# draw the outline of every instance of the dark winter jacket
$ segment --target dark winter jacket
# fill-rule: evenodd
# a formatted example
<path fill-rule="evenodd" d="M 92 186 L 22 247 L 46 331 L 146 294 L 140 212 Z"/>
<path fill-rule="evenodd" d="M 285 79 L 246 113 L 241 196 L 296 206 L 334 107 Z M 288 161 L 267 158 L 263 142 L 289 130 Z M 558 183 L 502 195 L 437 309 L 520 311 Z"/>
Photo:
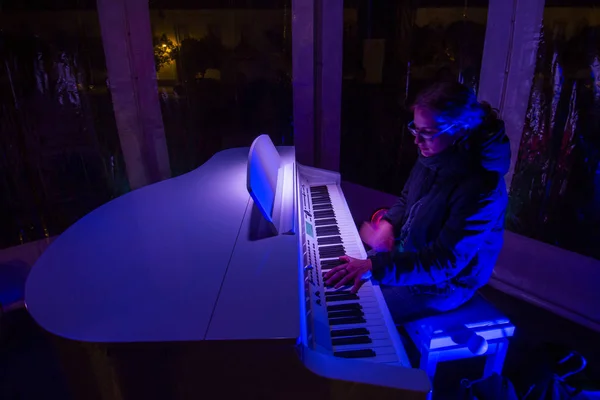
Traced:
<path fill-rule="evenodd" d="M 432 157 L 419 157 L 397 202 L 387 213 L 385 217 L 394 227 L 396 239 L 394 251 L 379 253 L 369 257 L 373 264 L 373 278 L 384 285 L 413 286 L 421 292 L 431 293 L 462 292 L 461 297 L 465 302 L 479 288 L 488 282 L 503 243 L 504 218 L 507 205 L 507 194 L 504 179 L 510 165 L 510 146 L 502 121 L 496 120 L 473 132 L 444 152 Z M 459 304 L 449 305 L 452 309 Z"/>

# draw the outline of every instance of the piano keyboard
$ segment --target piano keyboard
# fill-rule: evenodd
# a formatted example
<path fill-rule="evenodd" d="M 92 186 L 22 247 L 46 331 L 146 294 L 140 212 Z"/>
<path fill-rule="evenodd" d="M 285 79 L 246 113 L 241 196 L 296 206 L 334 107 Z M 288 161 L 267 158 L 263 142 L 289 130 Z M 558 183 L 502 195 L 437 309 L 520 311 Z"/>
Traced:
<path fill-rule="evenodd" d="M 342 263 L 338 257 L 345 255 L 359 259 L 366 259 L 366 253 L 340 187 L 336 184 L 312 186 L 305 184 L 302 189 L 305 229 L 306 259 L 305 263 L 309 271 L 305 274 L 310 300 L 307 304 L 312 322 L 307 325 L 313 327 L 312 341 L 316 347 L 337 357 L 360 359 L 372 362 L 398 364 L 411 367 L 380 290 L 378 286 L 367 280 L 355 295 L 350 292 L 351 284 L 337 289 L 326 287 L 323 277 L 328 270 Z"/>

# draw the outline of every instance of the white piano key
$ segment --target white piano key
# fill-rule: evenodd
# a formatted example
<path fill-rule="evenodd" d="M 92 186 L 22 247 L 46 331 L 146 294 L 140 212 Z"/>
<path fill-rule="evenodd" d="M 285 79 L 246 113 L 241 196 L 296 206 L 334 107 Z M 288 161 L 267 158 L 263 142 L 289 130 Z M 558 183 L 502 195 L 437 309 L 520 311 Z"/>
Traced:
<path fill-rule="evenodd" d="M 369 329 L 369 333 L 365 335 L 367 336 L 373 340 L 386 340 L 389 344 L 389 336 L 386 328 L 383 324 L 382 326 L 375 326 L 370 328 L 372 329 L 366 328 Z M 379 329 L 379 331 L 376 330 Z"/>
<path fill-rule="evenodd" d="M 361 293 L 360 289 L 357 293 L 359 294 L 359 299 L 352 300 L 358 302 L 362 305 L 366 303 L 368 301 L 370 301 L 376 304 L 377 303 L 377 299 L 374 293 L 369 293 L 365 291 Z M 334 295 L 331 295 L 326 297 L 327 306 L 328 305 L 340 304 L 342 302 L 338 301 L 332 301 L 332 299 L 336 296 Z M 339 296 L 343 296 L 345 294 L 339 294 Z M 332 293 L 330 292 L 325 292 L 328 293 Z M 346 301 L 348 300 L 344 300 L 342 301 Z"/>
<path fill-rule="evenodd" d="M 365 282 L 359 289 L 357 293 L 358 296 L 361 297 L 364 295 L 368 296 L 372 296 L 374 295 L 373 291 L 373 287 L 371 285 L 367 285 L 371 282 Z M 353 286 L 349 285 L 346 285 L 336 289 L 335 287 L 326 287 L 324 292 L 328 293 L 337 292 L 343 290 L 348 290 Z"/>
<path fill-rule="evenodd" d="M 359 299 L 364 299 L 372 297 L 376 297 L 372 290 L 369 290 L 372 288 L 366 287 L 366 289 L 363 285 L 357 292 Z M 341 289 L 336 289 L 335 287 L 331 287 L 329 288 L 325 288 L 325 293 L 335 293 L 340 291 L 341 290 L 348 290 L 348 287 L 342 287 L 345 289 L 339 288 Z"/>
<path fill-rule="evenodd" d="M 368 361 L 368 362 L 381 363 L 394 363 L 398 362 L 398 358 L 396 354 L 394 354 L 394 348 L 390 347 L 389 351 L 388 351 L 384 354 L 379 354 L 376 350 L 375 353 L 376 355 L 373 357 L 355 358 L 355 360 Z M 365 349 L 369 349 L 367 348 L 362 348 Z"/>
<path fill-rule="evenodd" d="M 349 300 L 335 301 L 327 302 L 328 307 L 329 306 L 334 305 L 339 305 L 352 304 L 357 303 L 363 305 L 363 306 L 367 304 L 378 305 L 378 302 L 376 297 L 369 297 L 362 300 L 364 301 L 361 302 L 357 300 Z"/>
<path fill-rule="evenodd" d="M 333 346 L 333 352 L 344 351 L 356 350 L 363 349 L 370 349 L 374 350 L 378 354 L 395 354 L 395 350 L 392 343 L 389 339 L 378 339 L 374 340 L 370 343 L 358 344 L 351 344 L 345 345 Z"/>
<path fill-rule="evenodd" d="M 386 334 L 387 334 L 387 327 L 384 325 L 375 325 L 368 328 L 364 328 L 369 331 L 369 335 L 374 335 L 377 337 L 373 337 L 379 339 L 385 338 L 381 335 Z M 346 330 L 352 328 L 344 328 L 330 327 L 332 332 L 337 331 L 341 331 Z M 344 336 L 338 336 L 341 337 L 346 337 Z"/>
<path fill-rule="evenodd" d="M 323 296 L 322 301 L 325 306 L 312 316 L 317 320 L 328 324 L 330 331 L 336 331 L 359 328 L 367 328 L 369 337 L 375 344 L 364 344 L 333 346 L 332 353 L 344 349 L 372 349 L 378 354 L 374 357 L 356 358 L 360 360 L 387 363 L 398 363 L 402 365 L 409 366 L 405 352 L 382 295 L 379 287 L 367 280 L 357 292 L 358 299 L 339 301 L 331 301 L 331 297 Z M 337 289 L 324 287 L 323 272 L 329 270 L 331 266 L 321 269 L 321 262 L 339 261 L 339 256 L 326 255 L 328 247 L 343 246 L 344 255 L 359 259 L 366 259 L 367 255 L 353 218 L 349 210 L 340 187 L 335 184 L 325 185 L 329 196 L 328 204 L 322 202 L 324 195 L 323 191 L 314 196 L 321 209 L 312 211 L 313 216 L 321 211 L 322 216 L 315 220 L 313 229 L 315 236 L 320 229 L 321 234 L 314 238 L 309 239 L 310 245 L 315 247 L 317 261 L 315 265 L 321 279 L 319 283 L 321 293 L 330 293 L 339 290 L 347 290 L 352 286 L 347 286 Z M 327 306 L 349 305 L 360 304 L 364 322 L 356 324 L 330 325 L 331 321 L 328 316 Z M 341 242 L 335 243 L 324 243 L 323 238 L 339 237 Z M 331 310 L 331 312 L 341 312 L 350 310 Z M 307 193 L 309 198 L 313 199 L 313 193 Z M 333 210 L 333 215 L 327 212 Z M 322 239 L 320 244 L 317 239 Z M 326 339 L 332 341 L 331 337 Z"/>
<path fill-rule="evenodd" d="M 346 329 L 365 328 L 370 329 L 370 327 L 374 327 L 381 326 L 385 327 L 387 326 L 384 319 L 380 318 L 374 318 L 370 319 L 365 319 L 365 323 L 355 323 L 336 325 L 330 325 L 330 330 L 337 329 Z"/>
<path fill-rule="evenodd" d="M 381 324 L 385 325 L 385 321 L 380 312 L 374 311 L 376 312 L 363 313 L 365 314 L 361 317 L 355 317 L 357 318 L 363 318 L 366 322 L 368 324 L 374 325 Z M 352 318 L 354 317 L 331 317 L 333 318 L 328 318 L 331 327 L 339 327 L 344 325 L 332 325 L 332 321 L 336 320 L 334 319 Z"/>

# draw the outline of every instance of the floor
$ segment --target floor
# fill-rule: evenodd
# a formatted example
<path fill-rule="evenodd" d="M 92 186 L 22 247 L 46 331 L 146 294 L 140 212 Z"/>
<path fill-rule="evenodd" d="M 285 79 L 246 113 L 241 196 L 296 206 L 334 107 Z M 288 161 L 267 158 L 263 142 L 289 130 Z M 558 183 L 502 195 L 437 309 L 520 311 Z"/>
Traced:
<path fill-rule="evenodd" d="M 580 352 L 588 360 L 588 367 L 582 378 L 589 384 L 600 383 L 600 334 L 580 326 L 546 311 L 509 296 L 490 287 L 482 289 L 483 295 L 511 318 L 517 329 L 515 335 L 512 339 L 503 374 L 510 379 L 519 393 L 527 389 L 534 378 L 530 374 L 537 370 L 532 366 L 541 359 L 541 355 L 552 355 L 544 344 L 549 343 Z M 50 337 L 38 327 L 23 310 L 4 316 L 2 320 L 2 337 L 0 343 L 0 400 L 67 400 L 76 399 L 62 371 L 58 353 Z M 434 385 L 437 399 L 457 399 L 460 392 L 460 379 L 478 379 L 483 364 L 481 359 L 469 360 L 440 364 Z"/>
<path fill-rule="evenodd" d="M 600 333 L 591 330 L 524 301 L 514 298 L 488 286 L 479 292 L 504 313 L 516 327 L 515 334 L 511 339 L 508 353 L 504 366 L 503 373 L 514 385 L 519 397 L 528 390 L 532 383 L 539 381 L 540 363 L 547 359 L 555 359 L 570 351 L 577 351 L 585 357 L 588 363 L 586 370 L 578 376 L 577 382 L 600 391 Z M 484 360 L 477 359 L 460 362 L 443 363 L 438 369 L 434 386 L 442 394 L 436 398 L 443 399 L 457 398 L 456 394 L 460 387 L 460 379 L 467 378 L 472 380 L 480 378 Z"/>

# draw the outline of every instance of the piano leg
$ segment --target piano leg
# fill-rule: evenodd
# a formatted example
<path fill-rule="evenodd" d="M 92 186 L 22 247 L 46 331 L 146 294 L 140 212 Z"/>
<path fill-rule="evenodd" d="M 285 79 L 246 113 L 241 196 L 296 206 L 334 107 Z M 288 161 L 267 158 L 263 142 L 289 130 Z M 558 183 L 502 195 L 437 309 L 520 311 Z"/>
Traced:
<path fill-rule="evenodd" d="M 295 342 L 274 340 L 227 342 L 218 341 L 108 344 L 78 342 L 57 338 L 59 350 L 74 399 L 91 400 L 186 400 L 231 398 L 249 400 L 356 400 L 367 398 L 421 400 L 425 398 L 423 393 L 402 391 L 350 382 L 325 379 L 310 372 L 299 358 Z"/>
<path fill-rule="evenodd" d="M 439 357 L 439 352 L 430 352 L 423 350 L 421 356 L 419 364 L 419 368 L 425 371 L 430 379 L 432 383 L 433 383 Z"/>

